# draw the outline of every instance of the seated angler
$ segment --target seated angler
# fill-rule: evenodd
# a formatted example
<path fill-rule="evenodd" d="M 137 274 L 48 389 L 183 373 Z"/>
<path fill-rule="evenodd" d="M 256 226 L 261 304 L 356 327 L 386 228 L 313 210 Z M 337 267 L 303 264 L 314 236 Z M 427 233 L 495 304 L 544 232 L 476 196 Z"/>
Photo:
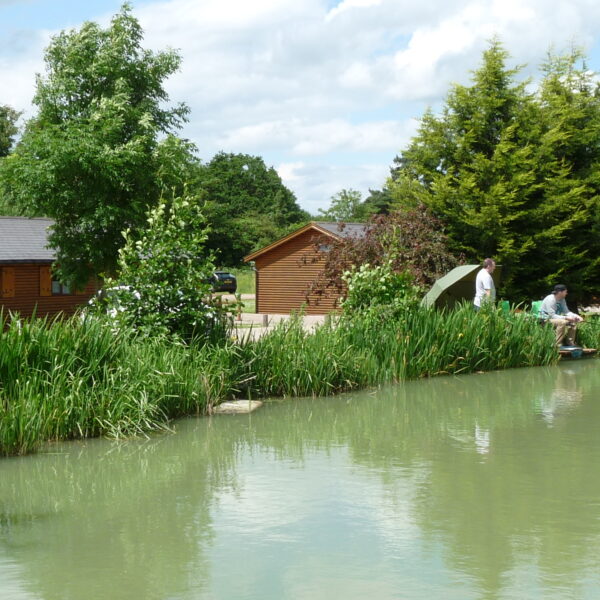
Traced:
<path fill-rule="evenodd" d="M 575 340 L 577 323 L 583 320 L 580 316 L 570 311 L 565 300 L 568 291 L 566 286 L 562 284 L 554 285 L 553 292 L 544 299 L 540 308 L 540 317 L 549 322 L 555 327 L 556 343 L 559 347 L 566 335 L 566 344 L 570 346 L 576 346 Z"/>

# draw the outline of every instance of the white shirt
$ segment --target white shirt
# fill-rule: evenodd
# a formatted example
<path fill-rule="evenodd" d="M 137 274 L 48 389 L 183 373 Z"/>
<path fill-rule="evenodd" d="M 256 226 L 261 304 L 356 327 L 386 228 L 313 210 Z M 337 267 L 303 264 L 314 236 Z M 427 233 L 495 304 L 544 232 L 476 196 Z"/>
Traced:
<path fill-rule="evenodd" d="M 490 290 L 489 300 L 494 301 L 496 296 L 495 286 L 491 274 L 483 267 L 477 274 L 475 287 L 476 291 L 474 301 L 474 306 L 481 307 L 482 300 L 487 297 L 486 290 Z"/>

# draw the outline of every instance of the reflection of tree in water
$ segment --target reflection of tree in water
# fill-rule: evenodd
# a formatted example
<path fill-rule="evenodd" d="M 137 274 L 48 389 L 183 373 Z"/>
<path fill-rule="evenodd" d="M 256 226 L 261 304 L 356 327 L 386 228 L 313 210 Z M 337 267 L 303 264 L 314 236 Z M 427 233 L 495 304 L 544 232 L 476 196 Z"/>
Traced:
<path fill-rule="evenodd" d="M 200 589 L 207 578 L 209 568 L 204 554 L 213 537 L 209 509 L 218 490 L 234 484 L 232 444 L 212 434 L 208 422 L 204 421 L 198 436 L 184 446 L 180 445 L 176 436 L 165 435 L 150 440 L 110 444 L 100 439 L 83 444 L 63 444 L 50 447 L 50 454 L 7 460 L 0 465 L 1 490 L 0 495 L 0 543 L 24 570 L 27 589 L 37 598 L 64 600 L 90 598 L 167 598 L 189 589 L 192 583 Z"/>
<path fill-rule="evenodd" d="M 397 493 L 398 514 L 404 514 L 399 504 L 406 501 L 406 485 L 398 486 L 399 479 L 410 480 L 415 491 L 411 500 L 413 518 L 427 540 L 444 545 L 447 564 L 475 579 L 484 593 L 494 598 L 506 584 L 508 575 L 524 564 L 537 564 L 541 578 L 550 585 L 575 581 L 600 554 L 600 518 L 590 498 L 600 498 L 600 483 L 594 475 L 600 452 L 599 440 L 593 427 L 585 427 L 585 420 L 597 424 L 600 415 L 593 402 L 582 402 L 582 397 L 593 398 L 600 382 L 595 364 L 529 369 L 464 378 L 443 378 L 408 383 L 383 390 L 369 398 L 364 394 L 330 399 L 325 406 L 311 399 L 286 404 L 256 420 L 248 434 L 252 444 L 275 450 L 279 456 L 292 456 L 301 462 L 307 452 L 348 445 L 353 461 L 379 473 L 390 497 Z M 547 426 L 548 404 L 542 398 L 554 398 L 554 428 Z"/>
<path fill-rule="evenodd" d="M 355 461 L 379 468 L 384 465 L 411 465 L 413 461 L 420 462 L 438 446 L 441 439 L 452 438 L 459 444 L 466 440 L 475 448 L 476 428 L 487 431 L 502 424 L 508 428 L 534 421 L 535 390 L 539 390 L 540 381 L 544 379 L 551 381 L 555 373 L 554 369 L 528 369 L 519 372 L 527 375 L 522 378 L 502 372 L 464 378 L 446 377 L 417 381 L 411 381 L 375 392 L 340 396 L 325 400 L 305 399 L 286 402 L 256 419 L 248 433 L 248 443 L 266 447 L 276 452 L 278 456 L 302 460 L 306 451 L 325 450 L 337 445 L 347 445 Z"/>
<path fill-rule="evenodd" d="M 593 475 L 600 457 L 600 445 L 593 427 L 583 427 L 575 407 L 583 397 L 575 376 L 561 368 L 549 370 L 528 370 L 516 398 L 504 396 L 504 390 L 491 388 L 487 390 L 488 401 L 476 411 L 463 414 L 454 427 L 467 431 L 481 420 L 482 408 L 490 436 L 489 458 L 484 462 L 473 447 L 457 445 L 453 439 L 440 438 L 437 454 L 445 459 L 432 461 L 427 481 L 422 485 L 415 503 L 415 515 L 422 530 L 432 540 L 442 541 L 446 549 L 446 557 L 452 567 L 475 577 L 489 597 L 495 597 L 502 591 L 508 573 L 518 570 L 522 563 L 537 564 L 541 579 L 553 589 L 558 584 L 574 586 L 585 571 L 597 572 L 600 549 L 600 524 L 597 508 L 589 499 L 600 497 L 600 482 Z M 553 398 L 554 424 L 560 419 L 560 432 L 547 428 L 547 417 L 540 419 L 531 406 L 538 404 L 540 396 Z M 506 420 L 507 415 L 489 413 L 500 403 L 515 413 L 516 419 Z M 521 406 L 527 406 L 528 419 L 517 416 Z M 598 423 L 599 411 L 595 410 L 592 423 Z M 588 372 L 584 381 L 594 372 Z"/>
<path fill-rule="evenodd" d="M 425 553 L 441 547 L 447 565 L 473 579 L 488 598 L 500 595 L 509 577 L 523 564 L 536 564 L 548 584 L 577 581 L 600 555 L 600 519 L 590 500 L 600 498 L 600 486 L 595 477 L 600 451 L 593 424 L 598 422 L 600 406 L 585 400 L 600 396 L 600 376 L 595 364 L 576 364 L 546 369 L 529 369 L 462 378 L 450 377 L 411 382 L 377 391 L 325 399 L 290 400 L 247 417 L 219 417 L 181 424 L 181 429 L 193 429 L 193 435 L 160 436 L 151 440 L 109 445 L 102 441 L 79 444 L 53 445 L 52 454 L 6 460 L 0 463 L 0 546 L 23 567 L 30 592 L 45 599 L 118 598 L 167 598 L 203 589 L 211 575 L 208 556 L 214 535 L 210 512 L 222 490 L 240 490 L 236 472 L 239 459 L 259 452 L 300 468 L 309 456 L 326 456 L 340 450 L 364 473 L 381 476 L 387 530 L 397 533 L 386 536 L 385 544 L 393 544 L 408 517 L 426 539 Z M 547 412 L 553 411 L 552 427 L 548 426 Z M 562 402 L 554 391 L 565 390 Z"/>

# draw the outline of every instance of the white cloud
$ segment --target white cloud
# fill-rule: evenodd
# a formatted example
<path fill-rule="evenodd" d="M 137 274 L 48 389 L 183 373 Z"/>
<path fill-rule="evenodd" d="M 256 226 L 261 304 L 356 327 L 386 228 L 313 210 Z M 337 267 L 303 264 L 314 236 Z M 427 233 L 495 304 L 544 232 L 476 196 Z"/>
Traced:
<path fill-rule="evenodd" d="M 303 206 L 310 209 L 344 187 L 381 187 L 392 159 L 414 132 L 414 122 L 429 105 L 438 106 L 452 82 L 467 82 L 491 36 L 498 35 L 514 58 L 511 64 L 528 63 L 536 67 L 552 44 L 559 52 L 573 42 L 593 45 L 600 29 L 600 4 L 594 0 L 442 0 L 416 3 L 412 0 L 342 0 L 334 6 L 327 0 L 167 0 L 160 2 L 149 1 L 134 10 L 146 33 L 144 44 L 155 49 L 178 47 L 183 55 L 182 71 L 169 80 L 167 87 L 174 101 L 186 101 L 192 109 L 191 120 L 182 134 L 196 142 L 205 160 L 220 149 L 261 155 L 278 164 L 302 164 L 290 184 Z M 31 99 L 35 72 L 42 69 L 42 49 L 48 39 L 47 31 L 14 31 L 10 42 L 0 43 L 0 101 L 25 109 Z M 302 179 L 317 176 L 317 181 Z M 590 67 L 600 69 L 592 60 Z M 65 26 L 72 25 L 65 16 Z"/>
<path fill-rule="evenodd" d="M 287 163 L 283 163 L 277 166 L 276 170 L 286 185 L 292 185 L 296 182 L 301 181 L 301 176 L 299 175 L 299 171 L 306 167 L 304 162 L 298 161 L 299 162 Z"/>
<path fill-rule="evenodd" d="M 344 0 L 337 5 L 337 6 L 330 10 L 326 17 L 326 20 L 330 20 L 342 13 L 356 8 L 366 8 L 376 6 L 382 4 L 382 0 Z"/>
<path fill-rule="evenodd" d="M 18 35 L 11 36 L 0 44 L 0 104 L 7 104 L 19 110 L 24 110 L 28 115 L 32 113 L 31 102 L 35 89 L 35 74 L 42 72 L 44 68 L 43 55 L 43 49 L 47 45 L 50 35 L 46 30 L 37 33 L 29 32 L 22 32 Z"/>
<path fill-rule="evenodd" d="M 399 146 L 408 141 L 415 128 L 415 122 L 411 121 L 404 124 L 396 121 L 380 121 L 356 124 L 340 119 L 318 122 L 302 119 L 293 119 L 289 121 L 270 121 L 241 127 L 227 132 L 221 141 L 221 146 L 229 150 L 236 148 L 246 152 L 257 146 L 286 150 L 292 154 L 303 156 L 314 156 L 337 152 L 357 152 L 366 153 L 398 150 Z"/>
<path fill-rule="evenodd" d="M 295 192 L 298 198 L 304 198 L 303 208 L 313 214 L 317 214 L 320 208 L 326 209 L 330 204 L 331 197 L 343 189 L 354 189 L 360 191 L 364 199 L 368 196 L 369 188 L 380 187 L 389 174 L 389 165 L 383 161 L 373 164 L 368 163 L 356 165 L 311 163 L 300 161 L 288 163 L 281 163 L 275 167 L 284 183 Z"/>
<path fill-rule="evenodd" d="M 355 62 L 348 66 L 340 76 L 339 80 L 342 85 L 351 88 L 357 88 L 361 87 L 366 88 L 373 86 L 373 78 L 371 72 L 367 63 L 362 61 L 358 62 Z"/>

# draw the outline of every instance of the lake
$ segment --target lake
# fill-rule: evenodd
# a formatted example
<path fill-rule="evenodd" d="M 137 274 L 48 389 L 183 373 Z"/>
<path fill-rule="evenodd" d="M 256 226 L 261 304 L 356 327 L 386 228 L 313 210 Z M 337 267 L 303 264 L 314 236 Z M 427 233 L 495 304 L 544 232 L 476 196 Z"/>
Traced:
<path fill-rule="evenodd" d="M 126 441 L 93 440 L 48 445 L 37 455 L 0 460 L 0 596 L 1 600 L 324 599 L 597 599 L 600 595 L 600 360 L 565 361 L 560 366 L 430 379 L 329 398 L 274 400 L 252 415 L 224 415 L 176 422 L 173 433 Z"/>

